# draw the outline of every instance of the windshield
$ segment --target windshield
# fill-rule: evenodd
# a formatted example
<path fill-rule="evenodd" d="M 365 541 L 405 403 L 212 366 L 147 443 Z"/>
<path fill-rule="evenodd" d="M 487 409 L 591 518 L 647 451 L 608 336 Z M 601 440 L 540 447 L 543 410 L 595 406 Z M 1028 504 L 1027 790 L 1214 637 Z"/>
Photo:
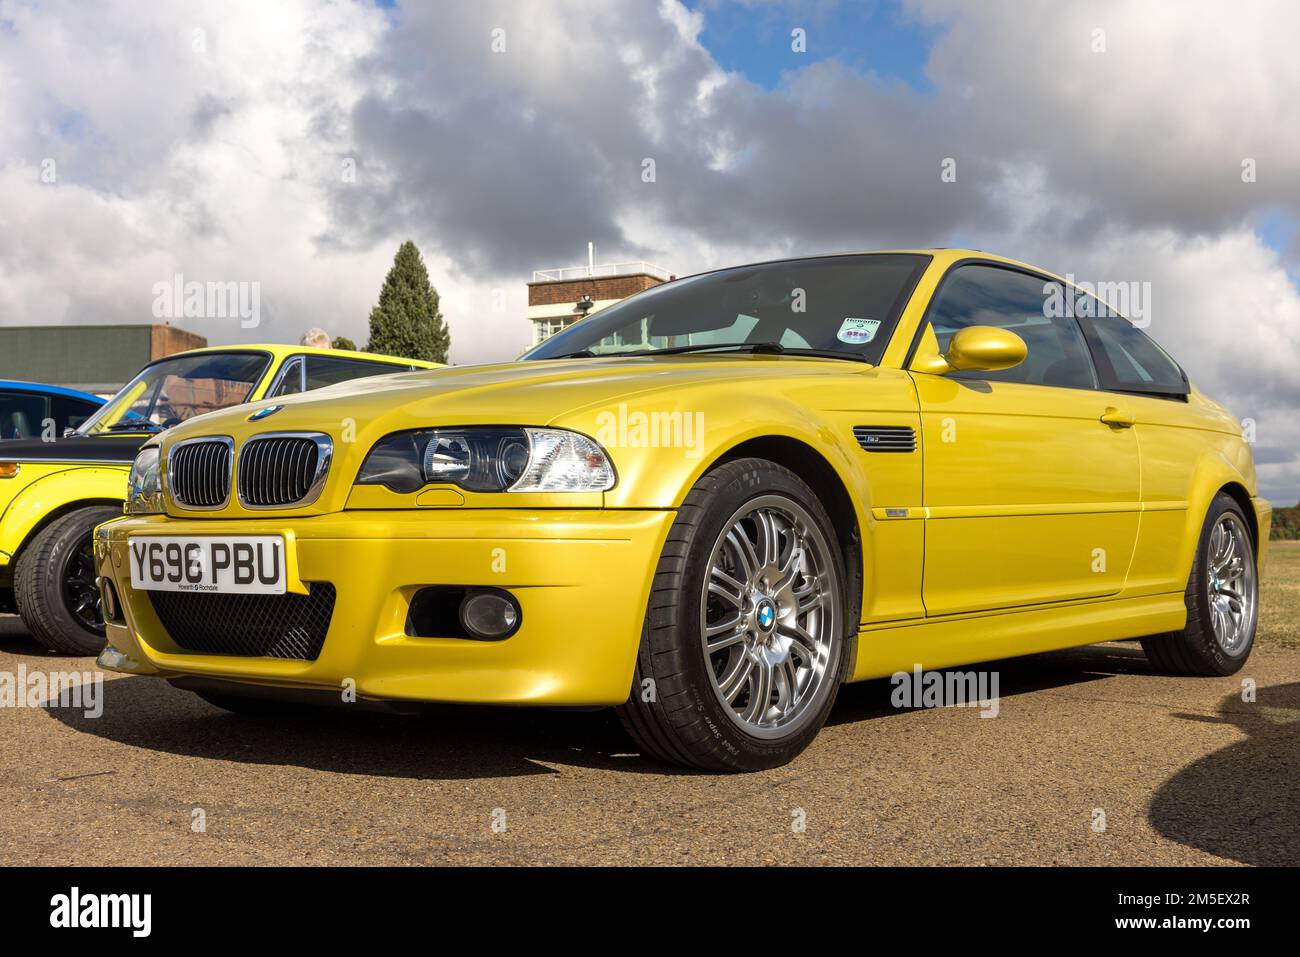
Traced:
<path fill-rule="evenodd" d="M 160 431 L 200 414 L 245 402 L 269 365 L 270 357 L 262 352 L 237 352 L 233 353 L 208 353 L 165 359 L 146 366 L 141 372 L 77 430 L 79 434 L 95 434 L 110 431 Z"/>
<path fill-rule="evenodd" d="M 548 339 L 521 357 L 529 361 L 574 356 L 596 356 L 698 351 L 754 351 L 831 354 L 877 364 L 905 303 L 930 257 L 917 254 L 866 254 L 792 260 L 721 270 L 659 285 L 599 311 Z"/>

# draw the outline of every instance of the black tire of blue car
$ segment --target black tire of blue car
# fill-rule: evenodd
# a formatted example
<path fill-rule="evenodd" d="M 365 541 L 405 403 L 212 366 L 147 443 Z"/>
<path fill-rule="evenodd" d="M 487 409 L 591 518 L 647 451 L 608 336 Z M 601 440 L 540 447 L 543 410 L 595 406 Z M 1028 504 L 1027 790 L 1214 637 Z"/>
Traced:
<path fill-rule="evenodd" d="M 1182 630 L 1142 638 L 1141 644 L 1150 663 L 1158 671 L 1169 674 L 1193 676 L 1226 676 L 1237 672 L 1245 663 L 1253 647 L 1258 619 L 1258 575 L 1249 575 L 1251 607 L 1244 635 L 1234 647 L 1225 648 L 1216 636 L 1212 618 L 1212 576 L 1207 573 L 1207 564 L 1211 562 L 1211 533 L 1225 515 L 1234 515 L 1246 532 L 1240 543 L 1245 553 L 1242 557 L 1253 571 L 1256 567 L 1256 545 L 1247 516 L 1237 502 L 1225 493 L 1219 493 L 1212 502 L 1203 525 L 1185 594 L 1188 621 Z"/>
<path fill-rule="evenodd" d="M 845 623 L 845 567 L 831 520 L 815 493 L 792 471 L 764 459 L 745 458 L 724 462 L 700 478 L 685 499 L 670 530 L 655 572 L 629 699 L 617 709 L 622 724 L 645 756 L 664 762 L 709 771 L 742 772 L 761 770 L 786 764 L 804 750 L 825 723 L 849 663 L 846 649 L 856 630 L 856 621 Z M 705 581 L 712 582 L 716 557 L 732 521 L 758 500 L 798 516 L 797 525 L 804 530 L 809 551 L 817 551 L 829 617 L 819 659 L 825 668 L 816 694 L 809 696 L 796 728 L 759 737 L 747 732 L 724 706 L 719 673 L 729 667 L 715 665 L 703 639 L 712 599 L 704 596 Z M 765 710 L 769 694 L 777 697 L 792 684 L 788 675 L 780 683 L 771 678 L 761 699 Z M 740 693 L 758 701 L 755 684 Z M 739 653 L 751 648 L 747 637 Z"/>
<path fill-rule="evenodd" d="M 46 648 L 68 655 L 96 656 L 106 643 L 93 556 L 92 532 L 96 526 L 122 515 L 120 507 L 90 506 L 75 510 L 57 519 L 40 531 L 21 553 L 15 571 L 15 597 L 18 610 L 34 639 Z"/>

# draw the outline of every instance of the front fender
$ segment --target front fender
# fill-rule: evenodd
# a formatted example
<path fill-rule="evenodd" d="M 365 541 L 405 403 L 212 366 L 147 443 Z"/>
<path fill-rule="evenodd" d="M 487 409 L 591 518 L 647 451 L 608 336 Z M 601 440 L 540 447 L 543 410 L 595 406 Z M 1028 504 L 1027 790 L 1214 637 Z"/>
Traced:
<path fill-rule="evenodd" d="M 95 466 L 36 466 L 24 464 L 23 470 L 48 469 L 45 473 L 23 486 L 4 506 L 0 519 L 0 562 L 8 564 L 36 531 L 52 517 L 82 503 L 124 502 L 126 494 L 129 467 Z"/>
<path fill-rule="evenodd" d="M 855 513 L 866 585 L 861 604 L 863 622 L 921 617 L 924 613 L 920 598 L 923 540 L 921 453 L 876 455 L 863 450 L 852 433 L 856 425 L 911 427 L 919 436 L 920 420 L 914 387 L 906 374 L 886 371 L 894 387 L 868 389 L 847 377 L 826 386 L 815 384 L 816 394 L 788 394 L 782 390 L 715 390 L 632 396 L 625 402 L 584 409 L 561 418 L 554 424 L 593 436 L 608 451 L 618 474 L 618 484 L 605 495 L 605 507 L 625 509 L 677 509 L 696 482 L 721 459 L 753 440 L 787 440 L 780 459 L 787 467 L 806 476 L 827 466 L 844 489 Z"/>
<path fill-rule="evenodd" d="M 695 482 L 727 452 L 750 440 L 775 437 L 795 440 L 810 447 L 833 467 L 844 484 L 860 493 L 866 489 L 866 477 L 855 465 L 838 431 L 806 409 L 781 396 L 745 397 L 743 402 L 719 403 L 684 402 L 671 395 L 658 395 L 631 403 L 621 403 L 566 418 L 559 425 L 593 436 L 609 453 L 618 474 L 617 486 L 604 495 L 606 508 L 669 509 L 678 508 Z M 851 425 L 845 433 L 852 441 Z"/>

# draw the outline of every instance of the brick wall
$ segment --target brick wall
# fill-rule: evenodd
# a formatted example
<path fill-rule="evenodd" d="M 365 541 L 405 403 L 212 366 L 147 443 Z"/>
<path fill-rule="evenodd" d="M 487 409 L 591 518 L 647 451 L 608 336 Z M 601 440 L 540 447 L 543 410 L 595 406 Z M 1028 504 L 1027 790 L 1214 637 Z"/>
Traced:
<path fill-rule="evenodd" d="M 150 361 L 180 352 L 208 346 L 206 338 L 179 328 L 165 325 L 153 325 L 151 329 L 150 344 Z"/>
<path fill-rule="evenodd" d="M 622 299 L 662 283 L 657 277 L 642 273 L 637 274 L 558 281 L 548 281 L 529 283 L 528 300 L 530 306 L 574 304 L 584 296 L 590 296 L 592 300 Z"/>

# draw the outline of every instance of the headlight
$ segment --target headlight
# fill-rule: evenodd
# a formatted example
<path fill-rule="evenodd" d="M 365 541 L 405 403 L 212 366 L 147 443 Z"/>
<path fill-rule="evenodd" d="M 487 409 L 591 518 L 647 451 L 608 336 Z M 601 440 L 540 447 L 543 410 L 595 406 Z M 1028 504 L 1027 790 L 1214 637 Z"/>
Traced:
<path fill-rule="evenodd" d="M 130 470 L 128 481 L 128 492 L 125 508 L 126 514 L 158 514 L 164 512 L 160 475 L 160 457 L 159 450 L 156 446 L 143 448 L 137 455 Z"/>
<path fill-rule="evenodd" d="M 489 427 L 432 429 L 393 434 L 383 439 L 370 451 L 358 475 L 356 484 L 379 484 L 401 493 L 413 492 L 428 484 L 452 484 L 473 492 L 584 492 L 609 490 L 614 484 L 614 470 L 603 450 L 594 440 L 575 432 L 554 429 Z"/>

